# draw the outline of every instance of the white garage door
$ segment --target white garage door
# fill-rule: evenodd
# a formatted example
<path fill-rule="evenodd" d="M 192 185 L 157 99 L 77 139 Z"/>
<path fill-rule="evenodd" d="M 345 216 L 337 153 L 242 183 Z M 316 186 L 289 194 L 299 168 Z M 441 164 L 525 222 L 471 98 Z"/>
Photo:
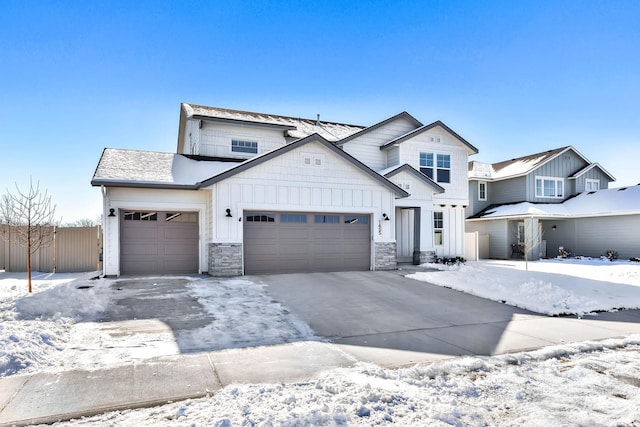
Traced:
<path fill-rule="evenodd" d="M 246 212 L 244 216 L 244 258 L 246 274 L 302 272 L 344 271 L 370 270 L 370 252 L 371 228 L 369 215 L 355 214 Z"/>
<path fill-rule="evenodd" d="M 120 262 L 121 274 L 185 274 L 198 273 L 198 214 L 193 212 L 183 212 L 121 211 L 120 220 L 121 241 Z"/>

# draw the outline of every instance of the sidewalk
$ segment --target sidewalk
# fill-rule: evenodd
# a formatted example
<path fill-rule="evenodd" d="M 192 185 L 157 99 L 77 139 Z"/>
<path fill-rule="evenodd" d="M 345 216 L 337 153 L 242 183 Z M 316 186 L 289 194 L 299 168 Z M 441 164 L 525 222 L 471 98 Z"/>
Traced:
<path fill-rule="evenodd" d="M 496 354 L 529 350 L 555 344 L 620 337 L 631 334 L 640 334 L 640 310 L 606 313 L 584 319 L 523 316 L 506 324 L 502 322 L 434 328 L 428 331 L 434 337 L 433 352 L 399 350 L 387 345 L 371 342 L 347 342 L 341 343 L 305 342 L 150 359 L 144 363 L 97 371 L 72 371 L 0 378 L 0 427 L 5 426 L 50 423 L 117 410 L 160 405 L 169 402 L 206 396 L 231 383 L 286 383 L 310 379 L 324 370 L 352 366 L 359 361 L 376 363 L 389 367 L 397 367 L 420 362 L 424 363 L 464 354 Z M 482 337 L 500 330 L 499 344 L 488 353 Z M 447 344 L 449 348 L 458 349 L 447 356 L 439 347 L 451 340 L 457 344 Z"/>

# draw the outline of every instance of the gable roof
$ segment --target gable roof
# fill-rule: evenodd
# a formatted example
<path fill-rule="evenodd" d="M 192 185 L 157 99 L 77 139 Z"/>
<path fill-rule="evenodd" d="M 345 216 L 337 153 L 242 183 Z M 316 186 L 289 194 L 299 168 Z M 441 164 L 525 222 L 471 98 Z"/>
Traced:
<path fill-rule="evenodd" d="M 580 177 L 582 175 L 594 168 L 598 168 L 603 173 L 609 177 L 611 181 L 615 181 L 616 179 L 598 163 L 596 162 L 589 165 L 568 178 L 569 179 L 576 179 Z"/>
<path fill-rule="evenodd" d="M 423 124 L 405 111 L 400 113 L 375 124 L 365 128 L 336 142 L 339 146 L 355 138 L 359 137 L 368 133 L 383 126 L 399 119 L 404 119 L 410 122 L 413 126 L 418 127 L 422 126 Z"/>
<path fill-rule="evenodd" d="M 306 137 L 316 133 L 330 141 L 336 141 L 347 137 L 365 128 L 361 126 L 341 123 L 316 120 L 291 117 L 271 114 L 204 106 L 193 104 L 181 103 L 181 128 L 183 124 L 183 117 L 199 120 L 235 123 L 252 126 L 271 127 L 282 130 L 290 137 L 298 139 Z"/>
<path fill-rule="evenodd" d="M 571 218 L 628 215 L 640 215 L 640 185 L 635 186 L 607 189 L 589 192 L 584 192 L 561 203 L 537 203 L 524 202 L 512 204 L 499 205 L 488 208 L 468 220 L 498 219 L 531 216 L 545 218 Z"/>
<path fill-rule="evenodd" d="M 526 175 L 535 169 L 549 162 L 567 152 L 572 151 L 589 165 L 593 164 L 572 145 L 562 147 L 516 158 L 509 160 L 491 164 L 474 161 L 469 162 L 469 180 L 479 180 L 496 181 L 518 177 Z M 602 171 L 615 181 L 615 178 L 598 165 Z M 578 177 L 581 173 L 580 171 L 573 176 Z M 582 170 L 586 171 L 588 167 Z"/>
<path fill-rule="evenodd" d="M 186 189 L 197 189 L 197 183 L 234 166 L 241 160 L 226 160 L 202 158 L 171 153 L 105 148 L 100 159 L 91 182 L 91 186 L 107 186 L 149 188 Z"/>
<path fill-rule="evenodd" d="M 205 187 L 214 184 L 279 156 L 312 142 L 316 142 L 322 145 L 368 175 L 381 184 L 389 189 L 400 198 L 409 197 L 408 193 L 352 156 L 342 150 L 318 134 L 312 134 L 312 135 L 250 159 L 223 172 L 217 175 L 198 183 L 199 188 Z"/>
<path fill-rule="evenodd" d="M 385 150 L 397 144 L 399 144 L 420 134 L 434 128 L 439 126 L 456 138 L 460 142 L 469 148 L 470 151 L 474 154 L 478 153 L 478 149 L 471 144 L 442 122 L 439 120 L 434 122 L 427 125 L 424 125 L 397 138 L 385 144 L 380 147 L 381 150 Z"/>
<path fill-rule="evenodd" d="M 419 171 L 407 164 L 397 166 L 378 172 L 388 178 L 390 178 L 395 175 L 401 172 L 407 172 L 413 175 L 430 187 L 437 193 L 444 193 L 445 189 L 423 173 Z"/>

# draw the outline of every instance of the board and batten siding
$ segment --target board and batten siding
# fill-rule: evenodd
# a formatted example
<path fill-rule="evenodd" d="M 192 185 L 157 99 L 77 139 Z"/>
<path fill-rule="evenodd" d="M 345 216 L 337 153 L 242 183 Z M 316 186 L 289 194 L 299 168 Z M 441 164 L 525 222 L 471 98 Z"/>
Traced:
<path fill-rule="evenodd" d="M 372 215 L 372 233 L 374 241 L 395 242 L 395 233 L 390 221 L 382 221 L 382 213 L 389 215 L 394 211 L 394 195 L 392 191 L 335 153 L 318 143 L 311 142 L 210 186 L 214 196 L 212 201 L 213 217 L 213 243 L 242 243 L 243 237 L 242 216 L 244 211 L 251 211 L 364 213 Z M 322 166 L 305 165 L 303 159 L 308 156 L 322 158 Z M 226 217 L 226 208 L 230 208 L 233 218 Z"/>
<path fill-rule="evenodd" d="M 231 140 L 253 141 L 258 143 L 258 155 L 278 148 L 285 145 L 286 141 L 282 130 L 272 129 L 253 126 L 242 126 L 220 123 L 208 123 L 203 121 L 202 128 L 192 125 L 188 127 L 193 135 L 192 138 L 196 138 L 197 134 L 198 147 L 197 154 L 207 156 L 236 158 L 247 159 L 255 156 L 257 154 L 236 152 L 231 151 Z M 195 123 L 195 120 L 189 120 L 189 123 Z M 188 132 L 185 138 L 189 138 Z M 185 147 L 189 145 L 187 140 Z"/>
<path fill-rule="evenodd" d="M 444 203 L 449 203 L 466 205 L 468 202 L 468 156 L 467 152 L 468 148 L 456 140 L 441 128 L 436 127 L 399 144 L 400 150 L 400 163 L 409 165 L 420 171 L 420 152 L 431 152 L 439 154 L 449 154 L 451 157 L 451 164 L 450 183 L 437 183 L 445 189 L 445 193 L 434 196 L 434 200 L 440 200 Z M 441 143 L 437 144 L 432 143 L 428 140 L 430 135 L 437 135 L 441 137 Z"/>
<path fill-rule="evenodd" d="M 374 170 L 378 171 L 386 168 L 388 164 L 394 165 L 394 163 L 388 163 L 386 151 L 380 150 L 381 146 L 415 129 L 414 125 L 404 118 L 399 118 L 395 120 L 369 132 L 364 132 L 362 135 L 351 140 L 342 145 L 343 150 L 359 160 Z"/>
<path fill-rule="evenodd" d="M 588 163 L 574 152 L 569 150 L 530 172 L 527 176 L 526 187 L 526 201 L 534 202 L 555 203 L 561 202 L 572 194 L 575 189 L 569 182 L 568 177 L 573 175 L 588 166 Z M 564 198 L 554 198 L 536 197 L 535 190 L 535 177 L 546 177 L 563 178 Z"/>
<path fill-rule="evenodd" d="M 591 179 L 599 181 L 599 190 L 608 189 L 609 181 L 609 177 L 596 167 L 586 172 L 574 180 L 575 182 L 575 194 L 577 194 L 585 191 L 587 179 L 591 180 Z"/>
<path fill-rule="evenodd" d="M 127 188 L 109 187 L 107 191 L 106 201 L 103 214 L 104 219 L 104 275 L 120 275 L 120 218 L 124 210 L 183 212 L 186 211 L 198 213 L 199 221 L 199 272 L 207 271 L 208 265 L 208 254 L 206 246 L 207 238 L 207 224 L 209 220 L 207 206 L 211 204 L 211 194 L 209 190 L 179 190 L 157 189 Z M 109 217 L 108 213 L 111 208 L 115 209 L 116 217 Z"/>

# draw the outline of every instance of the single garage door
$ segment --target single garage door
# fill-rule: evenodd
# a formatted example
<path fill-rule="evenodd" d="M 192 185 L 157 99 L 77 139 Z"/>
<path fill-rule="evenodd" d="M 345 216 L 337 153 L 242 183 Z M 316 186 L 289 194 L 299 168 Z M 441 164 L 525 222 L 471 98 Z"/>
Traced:
<path fill-rule="evenodd" d="M 339 271 L 370 270 L 370 252 L 371 228 L 369 215 L 354 214 L 246 212 L 244 216 L 244 258 L 246 274 Z"/>
<path fill-rule="evenodd" d="M 120 269 L 122 274 L 185 274 L 198 273 L 198 214 L 193 212 L 162 212 L 122 211 L 120 216 L 121 232 Z"/>

